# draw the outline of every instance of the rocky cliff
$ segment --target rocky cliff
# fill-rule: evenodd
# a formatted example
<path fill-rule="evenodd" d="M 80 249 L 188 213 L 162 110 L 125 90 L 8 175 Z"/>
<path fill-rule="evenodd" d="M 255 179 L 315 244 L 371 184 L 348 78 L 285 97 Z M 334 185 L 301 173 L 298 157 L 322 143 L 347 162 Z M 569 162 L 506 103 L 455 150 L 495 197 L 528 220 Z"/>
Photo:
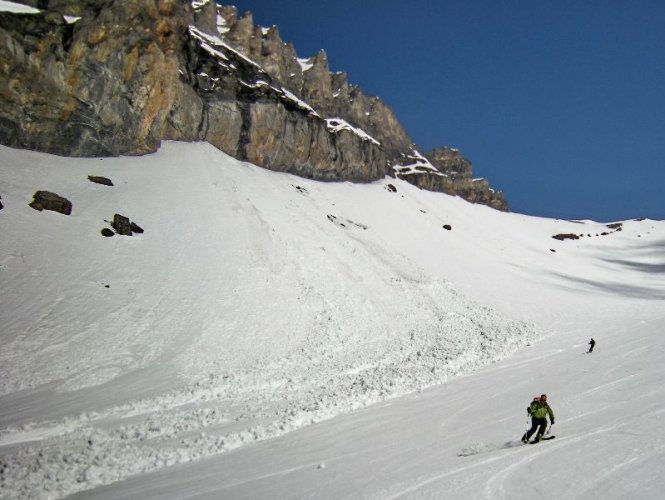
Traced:
<path fill-rule="evenodd" d="M 293 46 L 281 40 L 278 29 L 255 26 L 250 12 L 239 17 L 234 7 L 216 5 L 214 1 L 140 0 L 25 0 L 21 3 L 34 7 L 29 13 L 0 12 L 0 143 L 11 146 L 38 150 L 69 156 L 140 154 L 156 150 L 161 140 L 207 141 L 231 155 L 270 169 L 322 180 L 346 180 L 365 182 L 396 175 L 420 187 L 459 195 L 468 200 L 508 210 L 502 193 L 491 190 L 485 180 L 471 178 L 471 164 L 453 149 L 438 149 L 421 156 L 391 110 L 377 97 L 366 96 L 359 87 L 349 84 L 346 74 L 330 72 L 325 51 L 307 59 L 299 58 Z"/>

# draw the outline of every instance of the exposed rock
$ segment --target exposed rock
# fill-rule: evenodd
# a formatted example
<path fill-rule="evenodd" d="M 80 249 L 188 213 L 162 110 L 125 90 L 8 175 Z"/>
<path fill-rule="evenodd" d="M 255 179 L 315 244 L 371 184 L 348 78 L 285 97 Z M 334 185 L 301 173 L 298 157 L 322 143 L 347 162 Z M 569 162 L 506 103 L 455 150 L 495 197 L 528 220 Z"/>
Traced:
<path fill-rule="evenodd" d="M 4 207 L 4 206 L 0 200 L 0 209 L 1 211 Z M 1 200 L 1 195 L 0 198 Z"/>
<path fill-rule="evenodd" d="M 449 224 L 445 224 L 444 226 L 443 224 L 443 228 L 449 231 L 453 230 L 452 229 L 452 226 Z"/>
<path fill-rule="evenodd" d="M 104 228 L 101 230 L 101 234 L 106 237 L 111 237 L 115 235 L 115 232 L 108 228 Z"/>
<path fill-rule="evenodd" d="M 127 217 L 120 214 L 114 214 L 113 220 L 110 224 L 115 231 L 115 233 L 122 235 L 130 236 L 134 234 L 142 234 L 145 230 Z M 102 230 L 102 235 L 109 236 L 109 229 L 106 228 Z"/>
<path fill-rule="evenodd" d="M 393 166 L 415 152 L 414 144 L 391 110 L 377 97 L 366 96 L 359 87 L 349 84 L 345 73 L 331 73 L 324 50 L 309 59 L 299 59 L 293 46 L 283 41 L 276 26 L 267 29 L 255 26 L 250 12 L 239 17 L 234 7 L 217 6 L 215 2 L 180 2 L 173 0 L 26 0 L 28 4 L 43 10 L 38 14 L 0 13 L 0 144 L 70 156 L 99 156 L 153 152 L 162 140 L 207 141 L 232 156 L 274 170 L 321 180 L 367 182 L 394 175 Z M 422 188 L 460 195 L 469 201 L 508 210 L 502 193 L 490 189 L 486 179 L 472 179 L 470 162 L 446 149 L 429 154 L 436 168 L 404 173 L 400 177 Z"/>
<path fill-rule="evenodd" d="M 348 180 L 366 182 L 381 178 L 386 174 L 387 162 L 383 149 L 372 140 L 351 130 L 330 131 L 327 122 L 307 104 L 279 85 L 260 67 L 236 51 L 192 28 L 188 52 L 193 87 L 202 98 L 203 117 L 197 139 L 208 141 L 229 154 L 272 170 L 289 172 L 302 176 L 322 180 Z M 242 38 L 235 43 L 242 45 Z"/>
<path fill-rule="evenodd" d="M 182 37 L 186 26 L 192 23 L 190 8 L 172 0 L 135 0 L 90 2 L 46 2 L 49 9 L 64 9 L 59 13 L 53 10 L 31 15 L 0 14 L 0 84 L 0 139 L 5 145 L 39 150 L 70 156 L 115 155 L 123 153 L 143 153 L 153 151 L 169 132 L 168 115 L 179 112 L 185 87 L 179 80 Z M 61 14 L 71 11 L 74 4 L 79 5 L 82 18 L 74 24 L 66 23 Z"/>
<path fill-rule="evenodd" d="M 129 218 L 126 217 L 119 214 L 115 214 L 112 224 L 111 224 L 113 228 L 118 234 L 132 236 L 132 230 Z"/>
<path fill-rule="evenodd" d="M 67 199 L 57 194 L 47 191 L 43 191 L 39 190 L 33 196 L 33 201 L 28 205 L 37 211 L 47 210 L 54 211 L 66 215 L 70 215 L 72 210 L 72 203 Z"/>
<path fill-rule="evenodd" d="M 438 170 L 450 178 L 452 185 L 449 189 L 454 193 L 473 203 L 485 204 L 502 211 L 508 211 L 508 205 L 504 198 L 503 193 L 491 189 L 487 180 L 483 178 L 472 178 L 472 165 L 470 161 L 463 156 L 458 150 L 451 148 L 435 148 L 429 153 L 425 155 Z"/>
<path fill-rule="evenodd" d="M 571 233 L 562 234 L 564 233 L 560 234 L 558 234 L 551 237 L 553 238 L 562 241 L 567 239 L 574 240 L 580 239 L 580 238 L 577 234 Z"/>
<path fill-rule="evenodd" d="M 498 210 L 505 211 L 509 209 L 502 192 L 491 189 L 487 180 L 483 178 L 472 178 L 472 169 L 471 162 L 460 154 L 458 150 L 451 148 L 437 148 L 424 156 L 416 154 L 399 158 L 399 164 L 395 168 L 397 172 L 397 177 L 406 180 L 420 188 L 459 196 L 471 202 L 487 205 Z"/>
<path fill-rule="evenodd" d="M 109 179 L 105 177 L 97 176 L 88 176 L 88 180 L 94 183 L 100 184 L 108 186 L 114 186 L 113 182 Z"/>

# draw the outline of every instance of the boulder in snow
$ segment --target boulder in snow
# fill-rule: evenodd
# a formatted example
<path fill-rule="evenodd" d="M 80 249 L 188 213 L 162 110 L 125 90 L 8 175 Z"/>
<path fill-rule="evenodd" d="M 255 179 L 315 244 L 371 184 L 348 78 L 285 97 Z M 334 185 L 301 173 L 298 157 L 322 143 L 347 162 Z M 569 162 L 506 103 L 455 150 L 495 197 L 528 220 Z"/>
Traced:
<path fill-rule="evenodd" d="M 115 214 L 112 224 L 113 229 L 119 234 L 124 235 L 132 235 L 132 231 L 130 222 L 129 218 L 119 214 Z"/>
<path fill-rule="evenodd" d="M 92 176 L 88 176 L 88 180 L 94 183 L 100 184 L 108 186 L 114 186 L 113 182 L 109 179 L 105 177 L 99 176 L 94 176 L 90 175 Z"/>
<path fill-rule="evenodd" d="M 569 233 L 565 234 L 561 233 L 563 234 L 558 234 L 551 237 L 553 238 L 562 241 L 567 239 L 576 240 L 580 238 L 577 234 Z"/>
<path fill-rule="evenodd" d="M 37 211 L 48 210 L 55 211 L 67 215 L 71 215 L 72 204 L 69 200 L 57 194 L 47 191 L 37 191 L 33 196 L 33 201 L 28 205 Z"/>
<path fill-rule="evenodd" d="M 117 234 L 130 236 L 134 233 L 140 234 L 144 232 L 144 229 L 134 222 L 127 217 L 119 214 L 115 214 L 113 221 L 111 225 Z"/>

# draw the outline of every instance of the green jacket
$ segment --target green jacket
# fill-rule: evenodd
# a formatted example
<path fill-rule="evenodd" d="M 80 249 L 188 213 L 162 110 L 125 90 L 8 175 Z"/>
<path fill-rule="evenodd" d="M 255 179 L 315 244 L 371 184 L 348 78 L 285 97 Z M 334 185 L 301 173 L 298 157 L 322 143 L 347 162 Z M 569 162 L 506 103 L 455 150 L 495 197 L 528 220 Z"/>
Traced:
<path fill-rule="evenodd" d="M 545 418 L 548 414 L 552 423 L 554 420 L 554 415 L 552 410 L 547 403 L 543 403 L 539 401 L 533 401 L 527 410 L 531 417 L 540 419 Z"/>

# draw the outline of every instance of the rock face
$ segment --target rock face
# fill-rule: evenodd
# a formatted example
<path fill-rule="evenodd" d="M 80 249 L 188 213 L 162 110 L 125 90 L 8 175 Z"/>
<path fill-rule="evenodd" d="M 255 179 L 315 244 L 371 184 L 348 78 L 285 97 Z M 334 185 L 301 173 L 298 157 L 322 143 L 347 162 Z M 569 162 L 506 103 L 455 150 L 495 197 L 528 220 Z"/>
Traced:
<path fill-rule="evenodd" d="M 251 13 L 238 17 L 235 7 L 219 6 L 211 0 L 180 1 L 174 0 L 23 0 L 39 10 L 32 14 L 0 13 L 0 144 L 70 156 L 98 156 L 154 152 L 161 140 L 207 141 L 232 156 L 270 169 L 322 180 L 349 180 L 364 183 L 396 174 L 420 187 L 459 195 L 471 201 L 507 210 L 503 197 L 489 188 L 487 181 L 471 179 L 471 163 L 447 149 L 435 150 L 427 156 L 430 168 L 405 170 L 410 160 L 423 158 L 391 110 L 379 98 L 366 96 L 359 87 L 349 84 L 344 73 L 330 73 L 325 51 L 307 59 L 299 59 L 293 46 L 281 40 L 277 27 L 266 29 L 254 25 Z"/>
<path fill-rule="evenodd" d="M 436 148 L 425 155 L 436 168 L 450 179 L 451 186 L 447 192 L 454 193 L 471 202 L 488 205 L 498 210 L 507 211 L 508 205 L 502 193 L 491 189 L 487 180 L 483 178 L 473 178 L 471 162 L 460 154 L 458 150 L 450 148 Z"/>

